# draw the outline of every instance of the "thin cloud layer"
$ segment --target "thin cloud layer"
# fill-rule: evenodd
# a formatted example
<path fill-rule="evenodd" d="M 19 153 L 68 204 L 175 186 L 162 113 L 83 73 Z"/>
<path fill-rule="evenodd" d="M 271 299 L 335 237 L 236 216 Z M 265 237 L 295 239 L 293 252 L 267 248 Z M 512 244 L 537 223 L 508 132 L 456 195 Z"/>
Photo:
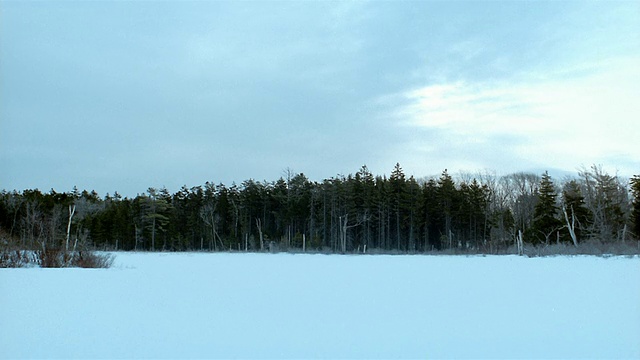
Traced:
<path fill-rule="evenodd" d="M 519 164 L 527 169 L 546 166 L 564 169 L 572 169 L 582 164 L 601 163 L 610 163 L 612 159 L 617 159 L 615 166 L 626 175 L 632 175 L 640 166 L 640 149 L 636 142 L 640 135 L 638 120 L 640 105 L 634 94 L 640 94 L 640 62 L 638 58 L 611 60 L 577 73 L 551 74 L 541 77 L 531 76 L 530 81 L 514 83 L 492 82 L 456 82 L 431 85 L 408 91 L 403 94 L 408 103 L 400 108 L 395 115 L 406 126 L 435 131 L 440 134 L 434 151 L 446 153 L 452 144 L 467 144 L 475 147 L 479 154 L 466 160 L 469 165 L 475 164 L 477 168 L 489 167 L 498 159 L 482 157 L 482 153 L 500 147 L 500 153 L 494 154 L 520 159 Z M 504 142 L 504 138 L 521 139 L 516 142 Z"/>

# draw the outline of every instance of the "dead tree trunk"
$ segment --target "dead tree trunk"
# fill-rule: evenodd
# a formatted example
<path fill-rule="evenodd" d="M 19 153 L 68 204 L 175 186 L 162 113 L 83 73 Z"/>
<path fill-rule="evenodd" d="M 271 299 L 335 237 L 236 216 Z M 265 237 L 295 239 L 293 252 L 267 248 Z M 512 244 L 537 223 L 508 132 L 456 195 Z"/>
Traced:
<path fill-rule="evenodd" d="M 572 212 L 571 221 L 570 223 L 569 218 L 565 207 L 563 207 L 563 211 L 568 230 L 569 230 L 570 235 L 573 242 L 574 246 L 578 247 L 577 237 L 575 233 L 575 215 L 573 209 L 573 207 L 571 208 Z"/>
<path fill-rule="evenodd" d="M 523 237 L 522 230 L 519 230 L 518 232 L 517 243 L 518 255 L 522 256 L 524 252 L 523 247 Z"/>
<path fill-rule="evenodd" d="M 340 223 L 340 241 L 341 251 L 342 253 L 346 253 L 346 242 L 348 226 L 348 215 L 343 216 L 339 217 Z"/>
<path fill-rule="evenodd" d="M 72 219 L 75 213 L 75 209 L 76 209 L 75 205 L 69 205 L 69 218 L 68 223 L 66 236 L 65 251 L 68 252 L 69 243 L 70 237 L 70 231 L 71 227 Z"/>
<path fill-rule="evenodd" d="M 69 217 L 66 236 L 65 247 L 64 260 L 65 266 L 69 266 L 71 261 L 72 255 L 69 255 L 69 251 L 68 247 L 69 247 L 70 234 L 72 219 L 75 213 L 75 209 L 76 209 L 75 205 L 69 205 Z M 74 246 L 74 253 L 75 251 L 75 244 Z"/>
<path fill-rule="evenodd" d="M 264 251 L 264 243 L 261 221 L 259 218 L 256 218 L 256 224 L 259 234 L 260 243 L 260 247 L 261 251 Z"/>

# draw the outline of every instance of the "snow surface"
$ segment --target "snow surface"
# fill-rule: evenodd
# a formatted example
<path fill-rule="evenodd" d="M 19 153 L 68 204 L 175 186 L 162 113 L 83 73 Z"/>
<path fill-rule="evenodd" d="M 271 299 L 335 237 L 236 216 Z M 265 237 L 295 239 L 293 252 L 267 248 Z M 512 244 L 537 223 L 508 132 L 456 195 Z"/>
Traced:
<path fill-rule="evenodd" d="M 528 258 L 512 256 L 465 257 L 447 256 L 360 256 L 280 254 L 129 253 L 118 253 L 112 269 L 0 269 L 0 358 L 433 358 L 640 358 L 640 258 L 553 257 L 549 258 Z"/>

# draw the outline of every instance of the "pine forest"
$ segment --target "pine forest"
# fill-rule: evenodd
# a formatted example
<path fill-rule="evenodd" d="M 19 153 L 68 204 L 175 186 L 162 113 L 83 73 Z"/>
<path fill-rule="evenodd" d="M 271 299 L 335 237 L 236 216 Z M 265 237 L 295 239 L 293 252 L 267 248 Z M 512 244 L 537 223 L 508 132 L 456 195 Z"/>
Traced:
<path fill-rule="evenodd" d="M 12 249 L 33 249 L 86 248 L 102 250 L 171 251 L 314 251 L 330 253 L 416 253 L 446 251 L 465 253 L 506 253 L 512 250 L 521 252 L 523 246 L 542 247 L 557 244 L 576 246 L 584 242 L 637 244 L 640 231 L 640 175 L 627 179 L 608 174 L 598 166 L 581 169 L 575 177 L 554 180 L 549 174 L 516 173 L 500 177 L 490 172 L 453 176 L 444 170 L 439 177 L 420 179 L 407 176 L 397 163 L 389 176 L 374 176 L 365 165 L 354 175 L 338 176 L 318 182 L 308 179 L 304 174 L 286 170 L 281 178 L 272 182 L 250 180 L 230 185 L 207 183 L 202 186 L 183 187 L 173 194 L 164 188 L 151 188 L 133 198 L 123 197 L 117 193 L 102 197 L 94 191 L 80 191 L 75 188 L 69 192 L 30 190 L 0 192 L 0 237 L 2 247 Z"/>

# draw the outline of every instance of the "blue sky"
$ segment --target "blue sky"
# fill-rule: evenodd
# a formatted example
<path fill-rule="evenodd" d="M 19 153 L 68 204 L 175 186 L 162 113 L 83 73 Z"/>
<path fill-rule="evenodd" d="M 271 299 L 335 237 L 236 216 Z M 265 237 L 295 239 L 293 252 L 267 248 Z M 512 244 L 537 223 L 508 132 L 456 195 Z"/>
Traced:
<path fill-rule="evenodd" d="M 210 182 L 239 183 L 247 179 L 276 180 L 287 167 L 317 180 L 355 172 L 365 163 L 374 174 L 388 174 L 399 161 L 407 174 L 422 177 L 441 173 L 490 169 L 502 174 L 518 171 L 576 171 L 577 167 L 598 164 L 625 177 L 640 173 L 640 100 L 640 2 L 485 1 L 323 2 L 300 1 L 182 2 L 174 1 L 34 2 L 0 1 L 0 188 L 69 191 L 73 187 L 132 196 L 152 186 L 176 191 L 181 185 L 194 186 Z"/>

